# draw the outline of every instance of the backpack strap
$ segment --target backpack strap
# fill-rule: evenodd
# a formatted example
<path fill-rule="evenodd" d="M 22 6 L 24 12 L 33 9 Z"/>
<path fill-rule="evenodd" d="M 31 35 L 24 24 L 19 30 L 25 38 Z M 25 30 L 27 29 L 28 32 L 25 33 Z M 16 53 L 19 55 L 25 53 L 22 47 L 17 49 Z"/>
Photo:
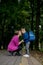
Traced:
<path fill-rule="evenodd" d="M 30 39 L 30 36 L 28 31 L 28 39 Z"/>

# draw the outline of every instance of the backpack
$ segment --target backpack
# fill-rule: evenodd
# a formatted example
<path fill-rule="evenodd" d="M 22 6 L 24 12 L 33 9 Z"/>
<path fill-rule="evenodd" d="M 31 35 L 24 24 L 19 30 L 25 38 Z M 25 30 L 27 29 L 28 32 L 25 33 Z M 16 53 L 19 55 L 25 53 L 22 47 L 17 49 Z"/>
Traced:
<path fill-rule="evenodd" d="M 35 39 L 35 33 L 34 35 L 33 31 L 30 31 L 28 32 L 29 36 L 29 41 L 34 41 Z"/>

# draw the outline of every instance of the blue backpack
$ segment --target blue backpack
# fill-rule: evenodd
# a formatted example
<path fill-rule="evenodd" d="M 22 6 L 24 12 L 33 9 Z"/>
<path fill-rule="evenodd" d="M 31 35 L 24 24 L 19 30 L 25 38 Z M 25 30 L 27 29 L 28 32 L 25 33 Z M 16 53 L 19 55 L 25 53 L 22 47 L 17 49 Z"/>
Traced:
<path fill-rule="evenodd" d="M 35 36 L 33 32 L 34 31 L 30 31 L 28 32 L 29 36 L 29 41 L 34 41 L 35 40 Z"/>

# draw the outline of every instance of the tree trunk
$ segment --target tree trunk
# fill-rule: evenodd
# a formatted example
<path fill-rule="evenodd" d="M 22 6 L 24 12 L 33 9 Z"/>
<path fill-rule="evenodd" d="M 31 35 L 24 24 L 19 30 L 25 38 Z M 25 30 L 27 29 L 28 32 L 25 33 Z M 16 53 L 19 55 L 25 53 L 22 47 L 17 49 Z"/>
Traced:
<path fill-rule="evenodd" d="M 32 0 L 31 3 L 32 15 L 31 25 L 31 29 L 33 32 L 34 25 L 33 27 L 34 19 L 34 0 Z M 33 49 L 33 43 L 32 41 L 30 45 L 31 49 L 32 51 Z"/>
<path fill-rule="evenodd" d="M 36 18 L 36 40 L 35 49 L 38 50 L 39 50 L 39 29 L 40 17 L 40 0 L 37 0 L 37 7 Z"/>

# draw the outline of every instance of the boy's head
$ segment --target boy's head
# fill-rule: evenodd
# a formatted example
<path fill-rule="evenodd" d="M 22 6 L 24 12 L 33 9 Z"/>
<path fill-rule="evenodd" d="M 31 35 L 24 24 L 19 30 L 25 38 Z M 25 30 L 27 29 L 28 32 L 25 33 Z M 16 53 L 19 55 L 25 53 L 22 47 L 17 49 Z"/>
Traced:
<path fill-rule="evenodd" d="M 22 35 L 23 34 L 27 31 L 26 30 L 25 28 L 21 28 Z"/>

